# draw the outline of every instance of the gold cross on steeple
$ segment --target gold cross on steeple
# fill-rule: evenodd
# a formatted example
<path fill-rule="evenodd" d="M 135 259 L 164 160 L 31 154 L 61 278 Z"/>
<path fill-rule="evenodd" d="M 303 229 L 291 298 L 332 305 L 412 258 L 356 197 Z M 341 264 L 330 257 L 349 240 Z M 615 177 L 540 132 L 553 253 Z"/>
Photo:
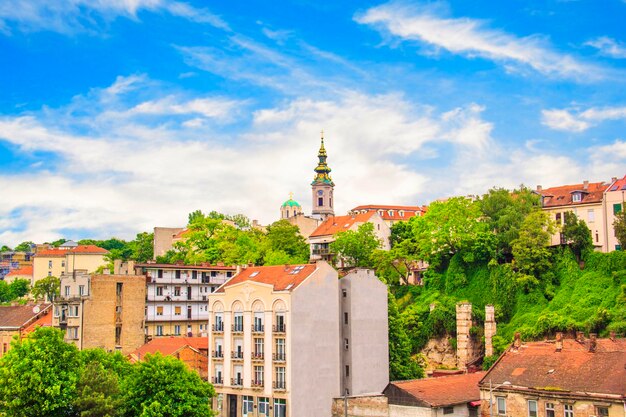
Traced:
<path fill-rule="evenodd" d="M 293 200 L 293 194 L 294 196 L 293 192 L 290 192 L 289 195 L 289 199 L 292 200 Z"/>

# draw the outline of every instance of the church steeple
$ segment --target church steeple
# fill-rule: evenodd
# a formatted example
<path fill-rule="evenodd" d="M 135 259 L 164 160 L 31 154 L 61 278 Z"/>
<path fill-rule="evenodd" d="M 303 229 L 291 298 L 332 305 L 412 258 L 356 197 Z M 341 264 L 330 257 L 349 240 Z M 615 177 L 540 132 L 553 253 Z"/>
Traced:
<path fill-rule="evenodd" d="M 330 175 L 331 170 L 327 164 L 327 153 L 324 144 L 324 134 L 322 130 L 321 135 L 321 143 L 318 155 L 319 162 L 317 166 L 314 170 L 316 174 L 312 183 L 312 208 L 313 206 L 312 215 L 324 218 L 334 214 L 333 205 L 333 197 L 334 183 Z"/>

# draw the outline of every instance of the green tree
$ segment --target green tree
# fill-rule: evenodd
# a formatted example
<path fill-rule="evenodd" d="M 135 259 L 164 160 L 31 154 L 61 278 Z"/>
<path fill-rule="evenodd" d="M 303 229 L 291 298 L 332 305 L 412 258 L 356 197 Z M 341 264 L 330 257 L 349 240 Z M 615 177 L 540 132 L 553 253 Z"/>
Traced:
<path fill-rule="evenodd" d="M 535 283 L 540 273 L 548 270 L 551 266 L 551 253 L 547 247 L 550 242 L 551 235 L 555 232 L 555 226 L 546 213 L 541 211 L 535 211 L 528 215 L 524 220 L 518 238 L 512 242 L 512 250 L 517 269 L 525 276 L 522 277 L 529 284 Z"/>
<path fill-rule="evenodd" d="M 390 380 L 402 380 L 420 378 L 424 376 L 423 370 L 411 356 L 411 342 L 406 332 L 406 325 L 403 321 L 399 313 L 395 299 L 390 292 L 388 295 L 388 328 L 389 350 L 389 374 Z"/>
<path fill-rule="evenodd" d="M 10 301 L 13 299 L 12 296 L 10 289 L 9 284 L 3 280 L 0 280 L 0 303 L 2 303 Z"/>
<path fill-rule="evenodd" d="M 374 231 L 374 225 L 368 222 L 360 225 L 356 231 L 350 230 L 338 233 L 335 237 L 335 241 L 330 244 L 331 251 L 337 254 L 344 262 L 345 266 L 350 267 L 365 267 L 370 268 L 374 266 L 372 258 L 374 252 L 382 246 L 382 243 L 376 235 Z"/>
<path fill-rule="evenodd" d="M 0 252 L 5 252 L 12 251 L 12 250 L 9 246 L 5 245 L 2 245 L 2 247 L 0 247 Z"/>
<path fill-rule="evenodd" d="M 64 238 L 61 238 L 59 239 L 49 243 L 50 245 L 54 247 L 58 247 L 62 244 L 68 241 L 68 240 Z"/>
<path fill-rule="evenodd" d="M 146 355 L 144 360 L 135 364 L 132 371 L 122 384 L 122 389 L 124 400 L 124 416 L 131 417 L 165 416 L 170 417 L 204 417 L 212 415 L 209 400 L 216 394 L 211 384 L 202 380 L 197 373 L 189 369 L 182 361 L 169 356 L 165 357 L 158 353 L 154 355 Z"/>
<path fill-rule="evenodd" d="M 153 258 L 153 249 L 154 233 L 142 232 L 137 234 L 135 239 L 128 244 L 131 250 L 130 258 L 138 262 L 145 262 Z"/>
<path fill-rule="evenodd" d="M 35 244 L 31 241 L 21 242 L 18 246 L 15 247 L 15 251 L 20 252 L 31 252 L 31 246 Z"/>
<path fill-rule="evenodd" d="M 299 232 L 298 226 L 294 225 L 283 219 L 273 223 L 267 229 L 267 245 L 270 252 L 280 252 L 285 253 L 288 257 L 288 263 L 307 263 L 309 259 L 309 246 L 304 238 Z M 266 258 L 264 264 L 276 265 L 281 263 L 269 263 Z"/>
<path fill-rule="evenodd" d="M 0 408 L 7 416 L 16 417 L 38 417 L 42 416 L 53 417 L 67 416 L 72 414 L 72 404 L 76 397 L 76 386 L 79 376 L 79 369 L 78 350 L 74 345 L 65 343 L 63 339 L 63 334 L 60 330 L 48 327 L 42 327 L 37 329 L 24 340 L 13 340 L 11 349 L 0 359 Z"/>
<path fill-rule="evenodd" d="M 58 297 L 60 293 L 60 279 L 56 277 L 52 276 L 48 276 L 36 281 L 32 289 L 31 293 L 35 299 L 43 299 L 51 301 Z"/>
<path fill-rule="evenodd" d="M 578 260 L 580 260 L 586 251 L 593 250 L 593 242 L 591 232 L 584 220 L 578 219 L 577 215 L 570 211 L 567 211 L 564 216 L 564 224 L 562 228 L 562 232 L 565 238 Z"/>
<path fill-rule="evenodd" d="M 9 285 L 9 289 L 11 297 L 11 299 L 16 299 L 24 296 L 29 293 L 30 287 L 30 282 L 25 279 L 16 279 Z"/>
<path fill-rule="evenodd" d="M 622 210 L 615 215 L 615 219 L 613 223 L 614 231 L 615 231 L 615 235 L 619 243 L 622 250 L 626 250 L 626 210 Z"/>

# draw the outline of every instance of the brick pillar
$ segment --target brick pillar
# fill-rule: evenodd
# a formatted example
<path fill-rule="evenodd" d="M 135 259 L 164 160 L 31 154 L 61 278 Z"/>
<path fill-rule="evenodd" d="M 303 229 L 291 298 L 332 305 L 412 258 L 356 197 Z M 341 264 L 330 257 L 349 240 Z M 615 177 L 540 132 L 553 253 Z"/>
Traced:
<path fill-rule="evenodd" d="M 457 368 L 465 370 L 467 363 L 470 359 L 470 329 L 472 325 L 472 303 L 457 303 L 456 308 L 457 336 Z"/>
<path fill-rule="evenodd" d="M 484 325 L 485 347 L 485 356 L 493 356 L 493 348 L 492 339 L 496 332 L 495 309 L 493 305 L 485 305 L 485 321 Z"/>

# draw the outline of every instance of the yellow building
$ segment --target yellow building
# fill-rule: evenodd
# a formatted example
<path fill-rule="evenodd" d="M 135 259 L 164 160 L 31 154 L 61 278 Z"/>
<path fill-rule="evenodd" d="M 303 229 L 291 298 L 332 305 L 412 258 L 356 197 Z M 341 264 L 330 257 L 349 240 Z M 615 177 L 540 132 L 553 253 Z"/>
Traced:
<path fill-rule="evenodd" d="M 48 276 L 52 276 L 59 277 L 63 274 L 72 274 L 74 270 L 84 270 L 90 273 L 95 272 L 99 267 L 107 264 L 105 257 L 109 252 L 104 249 L 94 245 L 80 245 L 72 247 L 55 248 L 40 250 L 34 255 L 33 268 L 33 273 L 31 285 L 33 285 L 39 280 Z"/>

